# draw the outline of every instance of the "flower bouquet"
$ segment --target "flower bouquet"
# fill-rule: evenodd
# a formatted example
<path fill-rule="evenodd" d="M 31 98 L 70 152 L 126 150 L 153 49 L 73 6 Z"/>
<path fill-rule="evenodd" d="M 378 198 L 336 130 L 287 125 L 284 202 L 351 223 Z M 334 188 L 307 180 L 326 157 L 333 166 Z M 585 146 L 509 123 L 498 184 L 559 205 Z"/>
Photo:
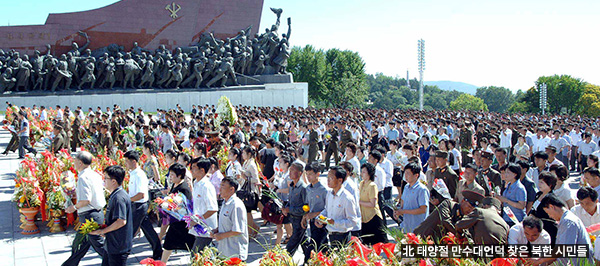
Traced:
<path fill-rule="evenodd" d="M 73 242 L 74 246 L 76 246 L 78 250 L 80 246 L 85 239 L 88 239 L 90 231 L 91 232 L 106 227 L 106 225 L 99 225 L 93 218 L 91 219 L 86 219 L 86 220 L 83 224 L 82 223 L 78 229 L 78 233 L 75 238 Z"/>
<path fill-rule="evenodd" d="M 328 218 L 323 215 L 318 215 L 316 218 L 317 221 L 325 225 L 330 225 L 329 220 L 329 218 Z"/>
<path fill-rule="evenodd" d="M 231 103 L 229 99 L 225 96 L 221 96 L 217 103 L 216 113 L 215 114 L 215 118 L 213 121 L 215 127 L 219 128 L 224 121 L 228 121 L 230 126 L 236 124 L 238 119 L 237 113 L 235 107 Z"/>
<path fill-rule="evenodd" d="M 140 261 L 141 266 L 142 265 L 147 266 L 166 266 L 166 264 L 160 260 L 155 260 L 151 258 L 147 258 Z"/>
<path fill-rule="evenodd" d="M 172 194 L 168 195 L 163 198 L 158 198 L 153 201 L 157 204 L 160 213 L 161 213 L 166 217 L 170 217 L 178 221 L 185 221 L 190 228 L 193 221 L 197 224 L 193 226 L 195 231 L 199 234 L 206 234 L 207 232 L 212 230 L 201 217 L 197 215 L 193 215 L 193 206 L 192 201 L 187 199 L 184 194 L 180 192 L 176 194 Z"/>

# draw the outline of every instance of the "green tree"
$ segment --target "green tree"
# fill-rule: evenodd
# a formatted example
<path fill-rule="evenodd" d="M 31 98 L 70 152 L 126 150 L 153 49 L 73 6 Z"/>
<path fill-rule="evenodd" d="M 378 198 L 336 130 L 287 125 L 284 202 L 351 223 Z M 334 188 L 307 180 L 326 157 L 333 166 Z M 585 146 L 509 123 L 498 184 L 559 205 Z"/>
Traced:
<path fill-rule="evenodd" d="M 584 92 L 579 101 L 579 106 L 586 108 L 581 108 L 581 113 L 588 116 L 595 117 L 600 116 L 600 86 L 595 85 L 591 84 L 586 84 L 584 88 Z"/>
<path fill-rule="evenodd" d="M 516 100 L 509 109 L 509 113 L 537 113 L 541 111 L 539 107 L 539 92 L 536 87 L 532 87 L 524 92 L 518 90 Z"/>
<path fill-rule="evenodd" d="M 455 110 L 461 110 L 482 111 L 488 111 L 488 107 L 487 106 L 482 99 L 469 94 L 462 94 L 455 100 L 450 103 L 450 109 Z"/>
<path fill-rule="evenodd" d="M 488 107 L 491 112 L 497 112 L 502 113 L 507 111 L 510 106 L 514 103 L 515 97 L 509 89 L 502 87 L 488 86 L 490 87 L 481 87 L 477 89 L 475 96 L 484 100 L 484 102 Z"/>
<path fill-rule="evenodd" d="M 555 113 L 561 113 L 564 109 L 567 113 L 571 113 L 580 111 L 582 107 L 578 105 L 580 99 L 583 94 L 585 84 L 581 79 L 572 77 L 568 75 L 555 75 L 553 76 L 542 76 L 536 81 L 537 95 L 539 99 L 539 91 L 541 84 L 546 84 L 547 88 L 547 94 L 548 112 Z"/>
<path fill-rule="evenodd" d="M 346 50 L 332 49 L 326 51 L 318 50 L 308 44 L 305 48 L 293 47 L 288 64 L 288 68 L 294 76 L 295 80 L 302 82 L 307 82 L 309 86 L 309 99 L 311 104 L 326 107 L 339 107 L 344 108 L 352 106 L 361 106 L 364 102 L 368 94 L 368 87 L 366 81 L 365 66 L 364 62 L 358 53 Z"/>
<path fill-rule="evenodd" d="M 313 102 L 319 102 L 327 97 L 325 84 L 324 81 L 326 73 L 326 67 L 325 52 L 321 49 L 315 49 L 312 45 L 308 45 L 302 48 L 298 47 L 293 47 L 288 62 L 288 69 L 293 75 L 295 80 L 301 82 L 308 82 L 309 100 Z"/>

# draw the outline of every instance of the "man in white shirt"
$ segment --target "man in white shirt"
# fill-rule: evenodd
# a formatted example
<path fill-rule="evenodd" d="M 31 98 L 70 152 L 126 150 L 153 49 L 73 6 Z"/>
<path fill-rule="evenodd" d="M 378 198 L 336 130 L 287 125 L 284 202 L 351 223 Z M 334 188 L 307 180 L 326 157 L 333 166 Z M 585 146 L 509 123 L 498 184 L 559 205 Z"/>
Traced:
<path fill-rule="evenodd" d="M 571 130 L 569 134 L 569 135 L 571 139 L 571 144 L 572 148 L 571 151 L 570 166 L 570 170 L 573 171 L 577 171 L 578 168 L 582 168 L 580 164 L 576 169 L 576 163 L 578 163 L 577 159 L 579 154 L 578 149 L 579 144 L 582 139 L 580 130 L 579 126 L 575 126 L 574 129 L 570 124 L 569 129 Z"/>
<path fill-rule="evenodd" d="M 48 118 L 47 112 L 45 106 L 41 106 L 40 109 L 40 116 L 39 120 L 42 121 L 46 121 Z"/>
<path fill-rule="evenodd" d="M 581 187 L 577 192 L 577 198 L 579 203 L 571 208 L 571 212 L 580 218 L 586 228 L 592 225 L 600 223 L 600 212 L 598 200 L 598 192 L 594 188 L 590 187 Z M 595 233 L 597 235 L 599 234 Z"/>
<path fill-rule="evenodd" d="M 583 134 L 583 140 L 579 142 L 578 146 L 579 148 L 579 159 L 580 169 L 581 171 L 587 167 L 587 160 L 588 156 L 595 152 L 598 148 L 597 144 L 593 141 L 592 142 L 592 138 L 591 134 L 587 132 Z"/>
<path fill-rule="evenodd" d="M 56 108 L 57 108 L 56 113 L 55 119 L 58 121 L 62 121 L 64 117 L 64 115 L 63 110 L 62 110 L 60 105 L 57 105 Z"/>
<path fill-rule="evenodd" d="M 210 234 L 213 229 L 217 228 L 217 214 L 218 208 L 216 192 L 215 188 L 209 180 L 210 176 L 208 174 L 211 164 L 209 160 L 204 158 L 197 158 L 191 161 L 191 167 L 192 177 L 194 178 L 193 197 L 193 214 L 202 220 L 209 228 L 204 228 L 208 231 L 204 234 L 197 232 L 194 228 L 190 228 L 189 233 L 196 237 L 192 250 L 197 252 L 202 250 L 212 242 Z M 196 223 L 192 222 L 193 227 Z"/>
<path fill-rule="evenodd" d="M 385 172 L 386 175 L 384 188 L 379 207 L 382 213 L 385 222 L 385 218 L 384 211 L 391 217 L 393 217 L 393 210 L 385 207 L 385 204 L 383 204 L 383 201 L 387 201 L 391 199 L 392 195 L 392 191 L 393 183 L 392 179 L 393 175 L 394 167 L 393 163 L 384 156 L 383 155 L 379 164 Z M 382 155 L 385 154 L 385 149 L 382 147 L 378 147 L 377 149 Z"/>
<path fill-rule="evenodd" d="M 512 147 L 512 134 L 513 134 L 512 130 L 508 128 L 508 123 L 506 122 L 504 122 L 502 128 L 502 132 L 500 135 L 500 148 L 503 148 L 510 152 L 510 148 Z"/>
<path fill-rule="evenodd" d="M 359 218 L 361 218 L 360 206 L 358 203 L 360 200 L 360 193 L 357 182 L 352 178 L 351 178 L 349 173 L 354 171 L 352 164 L 348 162 L 344 162 L 339 165 L 343 167 L 347 174 L 342 187 L 345 189 L 353 196 L 356 203 L 355 207 Z M 360 233 L 362 225 L 362 223 L 357 223 L 351 230 L 351 235 L 353 236 L 360 237 Z"/>
<path fill-rule="evenodd" d="M 516 245 L 518 244 L 523 245 L 527 244 L 538 245 L 547 245 L 551 244 L 551 238 L 548 232 L 543 229 L 543 225 L 542 220 L 534 216 L 526 216 L 521 223 L 516 224 L 510 228 L 508 239 L 508 245 Z"/>
<path fill-rule="evenodd" d="M 329 235 L 330 244 L 336 247 L 343 248 L 350 240 L 350 231 L 361 221 L 355 207 L 359 203 L 356 203 L 354 198 L 348 191 L 343 188 L 343 183 L 348 173 L 341 167 L 337 166 L 331 168 L 328 173 L 327 180 L 328 185 L 332 190 L 327 193 L 325 209 L 322 211 L 320 216 L 323 216 L 328 220 L 324 223 L 319 220 L 319 222 L 315 224 L 319 229 L 326 225 Z"/>
<path fill-rule="evenodd" d="M 130 174 L 129 187 L 129 196 L 132 202 L 133 230 L 134 237 L 139 228 L 141 229 L 152 248 L 153 252 L 152 258 L 155 260 L 160 260 L 162 256 L 162 248 L 160 240 L 154 228 L 147 215 L 149 206 L 148 201 L 149 197 L 148 192 L 148 185 L 149 181 L 146 174 L 139 166 L 139 161 L 140 153 L 134 150 L 124 153 L 125 165 Z"/>
<path fill-rule="evenodd" d="M 81 151 L 74 155 L 74 167 L 79 173 L 77 182 L 76 191 L 77 203 L 64 210 L 68 213 L 78 212 L 79 219 L 83 221 L 92 219 L 99 224 L 104 224 L 104 216 L 102 210 L 106 204 L 104 193 L 104 189 L 102 177 L 90 168 L 93 158 L 92 154 L 86 151 Z M 73 248 L 70 257 L 62 264 L 66 266 L 77 265 L 85 255 L 91 246 L 102 258 L 105 255 L 104 242 L 100 236 L 90 235 L 86 239 L 85 237 L 78 248 Z"/>

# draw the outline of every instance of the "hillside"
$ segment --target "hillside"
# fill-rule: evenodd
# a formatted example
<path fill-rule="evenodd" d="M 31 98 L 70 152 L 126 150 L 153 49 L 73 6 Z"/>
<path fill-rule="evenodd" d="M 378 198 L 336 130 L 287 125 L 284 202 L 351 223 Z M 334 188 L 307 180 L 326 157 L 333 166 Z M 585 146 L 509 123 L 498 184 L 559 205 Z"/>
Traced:
<path fill-rule="evenodd" d="M 450 90 L 456 90 L 462 92 L 464 92 L 470 94 L 475 95 L 478 86 L 462 82 L 450 81 L 424 81 L 425 85 L 434 85 L 439 87 L 440 89 L 452 91 Z"/>

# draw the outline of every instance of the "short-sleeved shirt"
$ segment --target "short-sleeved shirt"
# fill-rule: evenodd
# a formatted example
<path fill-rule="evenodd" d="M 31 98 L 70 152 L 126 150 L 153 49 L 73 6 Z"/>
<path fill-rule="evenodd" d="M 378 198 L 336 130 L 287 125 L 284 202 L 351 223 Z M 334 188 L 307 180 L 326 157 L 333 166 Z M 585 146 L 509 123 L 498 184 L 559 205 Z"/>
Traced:
<path fill-rule="evenodd" d="M 193 211 L 195 215 L 203 216 L 206 212 L 211 211 L 218 211 L 218 207 L 216 194 L 215 189 L 208 179 L 208 176 L 204 176 L 201 180 L 194 183 L 193 194 Z M 213 214 L 206 220 L 206 224 L 213 229 L 217 227 L 217 215 Z M 210 237 L 209 232 L 205 234 L 198 234 L 195 229 L 190 229 L 189 232 L 191 234 L 198 237 Z"/>
<path fill-rule="evenodd" d="M 106 204 L 104 193 L 104 187 L 102 178 L 99 174 L 87 167 L 79 173 L 79 177 L 77 181 L 76 196 L 78 201 L 86 200 L 90 202 L 89 205 L 87 205 L 78 209 L 78 213 L 82 213 L 93 209 L 98 210 L 102 210 Z"/>
<path fill-rule="evenodd" d="M 360 201 L 370 201 L 374 198 L 377 199 L 378 194 L 377 187 L 372 181 L 363 180 L 360 184 Z M 366 207 L 359 204 L 360 206 L 361 217 L 362 223 L 368 223 L 373 217 L 377 215 L 378 217 L 383 218 L 377 201 L 375 201 L 375 207 Z"/>
<path fill-rule="evenodd" d="M 527 202 L 527 192 L 525 188 L 521 182 L 516 181 L 510 184 L 509 184 L 503 192 L 502 195 L 508 199 L 514 202 L 520 202 L 518 201 Z M 507 206 L 511 209 L 518 221 L 522 221 L 525 215 L 525 209 L 519 209 L 507 204 L 504 205 Z M 503 218 L 507 223 L 512 224 L 511 220 L 506 213 L 503 213 Z"/>
<path fill-rule="evenodd" d="M 426 187 L 423 183 L 417 181 L 414 185 L 406 184 L 403 190 L 402 196 L 402 200 L 403 204 L 402 209 L 407 210 L 411 210 L 420 208 L 422 206 L 428 206 L 425 212 L 421 214 L 416 215 L 408 214 L 404 214 L 404 219 L 400 226 L 405 233 L 409 233 L 413 231 L 418 225 L 424 221 L 429 213 L 429 192 Z"/>
<path fill-rule="evenodd" d="M 307 186 L 307 202 L 309 206 L 310 210 L 309 212 L 320 212 L 324 210 L 328 190 L 320 181 L 315 184 L 311 184 Z"/>
<path fill-rule="evenodd" d="M 509 231 L 508 238 L 508 244 L 512 245 L 519 244 L 523 245 L 529 243 L 525 235 L 523 225 L 521 222 L 512 226 Z M 535 241 L 531 242 L 531 244 L 536 245 L 547 245 L 551 244 L 551 238 L 549 233 L 542 229 L 542 231 L 539 236 Z"/>
<path fill-rule="evenodd" d="M 248 233 L 246 209 L 243 202 L 234 194 L 228 200 L 224 202 L 219 213 L 218 228 L 219 233 L 232 232 L 238 232 L 242 234 L 231 237 L 225 238 L 221 240 L 217 241 L 217 247 L 222 256 L 229 257 L 238 257 L 242 260 L 246 260 L 248 255 Z"/>
<path fill-rule="evenodd" d="M 361 217 L 361 213 L 360 204 L 358 204 L 358 203 L 360 199 L 360 192 L 358 187 L 355 181 L 351 178 L 347 178 L 342 185 L 349 193 L 353 196 L 356 203 L 355 208 L 357 213 L 359 217 Z M 356 231 L 361 229 L 361 223 L 357 223 L 355 227 L 351 229 L 353 230 L 351 231 Z"/>
<path fill-rule="evenodd" d="M 148 195 L 148 184 L 149 182 L 145 172 L 139 167 L 129 172 L 130 176 L 129 187 L 129 197 L 133 197 L 139 193 L 143 193 L 143 198 L 134 203 L 143 203 L 147 202 L 149 198 Z"/>
<path fill-rule="evenodd" d="M 132 248 L 133 224 L 131 201 L 126 191 L 119 186 L 116 190 L 111 193 L 106 211 L 105 219 L 105 223 L 109 226 L 119 219 L 125 220 L 126 224 L 122 227 L 112 232 L 106 233 L 106 238 L 105 245 L 106 249 L 109 254 L 121 254 L 130 252 Z"/>
<path fill-rule="evenodd" d="M 29 123 L 27 119 L 23 119 L 21 123 L 21 130 L 23 130 L 23 132 L 19 133 L 19 136 L 22 137 L 28 137 L 29 135 Z"/>
<path fill-rule="evenodd" d="M 261 163 L 264 164 L 263 174 L 269 179 L 273 176 L 275 172 L 274 169 L 274 164 L 275 160 L 277 157 L 275 153 L 275 149 L 271 148 L 272 149 L 265 149 L 261 151 L 260 160 L 261 158 Z"/>
<path fill-rule="evenodd" d="M 537 190 L 535 183 L 527 176 L 520 180 L 521 184 L 525 187 L 527 195 L 527 202 L 535 202 L 536 198 Z"/>
<path fill-rule="evenodd" d="M 562 216 L 558 224 L 558 229 L 556 241 L 556 244 L 563 244 L 567 245 L 580 244 L 587 245 L 589 251 L 589 257 L 590 261 L 592 258 L 593 249 L 590 238 L 583 223 L 575 214 L 568 210 L 567 209 Z M 583 264 L 577 263 L 587 259 L 578 259 L 578 261 L 575 259 L 562 258 L 558 258 L 559 265 L 568 265 L 568 262 L 571 260 L 572 265 L 581 265 Z"/>
<path fill-rule="evenodd" d="M 307 201 L 306 195 L 307 191 L 307 187 L 303 181 L 300 178 L 297 183 L 292 183 L 289 189 L 289 201 L 288 205 L 290 214 L 296 216 L 300 216 L 304 215 L 303 205 L 306 205 Z"/>

